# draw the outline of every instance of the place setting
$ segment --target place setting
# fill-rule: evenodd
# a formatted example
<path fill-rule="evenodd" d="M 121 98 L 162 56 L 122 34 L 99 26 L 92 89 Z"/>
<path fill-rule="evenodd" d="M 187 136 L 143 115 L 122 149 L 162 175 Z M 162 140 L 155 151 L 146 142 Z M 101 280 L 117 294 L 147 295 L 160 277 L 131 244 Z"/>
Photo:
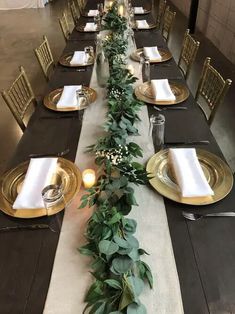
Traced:
<path fill-rule="evenodd" d="M 93 46 L 86 46 L 83 51 L 76 51 L 67 53 L 61 56 L 58 62 L 61 65 L 68 68 L 77 68 L 81 67 L 82 68 L 93 65 L 95 60 L 95 55 Z M 82 71 L 84 70 L 82 69 L 80 70 Z M 80 69 L 78 69 L 79 72 Z"/>
<path fill-rule="evenodd" d="M 133 8 L 134 14 L 137 15 L 142 15 L 149 14 L 151 12 L 151 8 L 147 7 L 149 8 L 140 6 L 136 6 L 134 7 Z"/>
<path fill-rule="evenodd" d="M 89 106 L 90 104 L 94 103 L 97 98 L 97 94 L 95 90 L 89 87 L 81 85 L 68 85 L 61 88 L 57 88 L 59 89 L 54 90 L 44 97 L 43 103 L 45 107 L 51 110 L 61 112 L 69 112 L 83 110 Z"/>
<path fill-rule="evenodd" d="M 18 218 L 33 218 L 54 215 L 64 209 L 71 202 L 78 192 L 80 188 L 82 180 L 80 171 L 74 163 L 61 157 L 47 157 L 33 158 L 20 164 L 16 167 L 6 172 L 2 177 L 0 181 L 0 208 L 7 215 Z"/>
<path fill-rule="evenodd" d="M 101 29 L 101 18 L 100 14 L 96 15 L 95 15 L 93 19 L 93 22 L 90 22 L 82 23 L 76 26 L 76 30 L 79 32 L 90 33 L 95 33 L 100 31 Z"/>
<path fill-rule="evenodd" d="M 157 24 L 152 22 L 148 22 L 145 20 L 135 20 L 135 21 L 132 28 L 135 30 L 147 30 L 152 29 L 157 27 Z"/>
<path fill-rule="evenodd" d="M 193 148 L 193 141 L 191 147 L 187 147 L 173 148 L 162 149 L 150 158 L 147 164 L 146 170 L 151 178 L 149 181 L 154 189 L 163 196 L 179 203 L 199 206 L 211 204 L 219 201 L 228 195 L 232 188 L 233 184 L 233 175 L 231 170 L 227 164 L 221 158 L 210 152 L 204 149 L 198 148 Z"/>
<path fill-rule="evenodd" d="M 149 104 L 160 105 L 173 105 L 181 103 L 185 101 L 189 96 L 189 91 L 186 85 L 182 82 L 178 80 L 158 79 L 153 80 L 148 80 L 142 84 L 136 87 L 134 92 L 137 99 L 141 100 Z"/>
<path fill-rule="evenodd" d="M 152 64 L 157 63 L 161 63 L 169 60 L 172 59 L 172 55 L 170 51 L 166 48 L 160 48 L 156 46 L 152 46 L 154 47 L 146 47 L 140 48 L 133 52 L 132 53 L 130 56 L 131 59 L 138 62 L 144 62 L 142 61 L 144 58 L 148 58 L 150 63 Z"/>

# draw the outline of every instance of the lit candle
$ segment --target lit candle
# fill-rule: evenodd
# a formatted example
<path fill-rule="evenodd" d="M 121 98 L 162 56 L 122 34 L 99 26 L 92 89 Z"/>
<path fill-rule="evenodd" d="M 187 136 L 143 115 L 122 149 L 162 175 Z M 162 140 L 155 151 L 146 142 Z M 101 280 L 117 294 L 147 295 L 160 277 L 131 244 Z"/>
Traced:
<path fill-rule="evenodd" d="M 108 4 L 108 7 L 111 8 L 113 4 L 113 2 L 111 0 Z"/>
<path fill-rule="evenodd" d="M 120 5 L 118 9 L 119 14 L 122 16 L 124 15 L 124 6 L 122 5 Z"/>
<path fill-rule="evenodd" d="M 127 69 L 129 70 L 130 74 L 134 75 L 134 69 L 133 65 L 128 65 Z"/>
<path fill-rule="evenodd" d="M 82 174 L 83 184 L 85 188 L 90 188 L 94 185 L 96 181 L 96 177 L 95 172 L 93 169 L 87 169 L 85 170 L 84 170 Z"/>

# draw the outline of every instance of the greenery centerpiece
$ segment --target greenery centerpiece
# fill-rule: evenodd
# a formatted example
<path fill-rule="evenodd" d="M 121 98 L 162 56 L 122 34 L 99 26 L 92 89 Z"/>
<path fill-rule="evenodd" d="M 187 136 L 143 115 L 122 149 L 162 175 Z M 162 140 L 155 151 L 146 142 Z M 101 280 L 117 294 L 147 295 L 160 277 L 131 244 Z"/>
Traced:
<path fill-rule="evenodd" d="M 133 89 L 132 85 L 137 79 L 126 69 L 125 58 L 128 41 L 125 35 L 127 27 L 127 20 L 118 14 L 118 3 L 115 2 L 104 19 L 104 28 L 111 32 L 103 41 L 104 54 L 108 58 L 110 75 L 107 85 L 107 101 L 108 107 L 107 120 L 104 126 L 105 136 L 98 139 L 97 143 L 89 147 L 89 151 L 95 153 L 95 161 L 99 168 L 99 176 L 96 186 L 88 189 L 86 194 L 82 196 L 80 208 L 95 205 L 95 210 L 88 222 L 86 233 L 87 244 L 79 249 L 81 253 L 92 257 L 91 268 L 91 273 L 94 278 L 94 282 L 89 289 L 85 297 L 86 307 L 84 311 L 88 310 L 90 314 L 129 314 L 136 313 L 142 314 L 146 313 L 146 307 L 140 302 L 139 297 L 144 287 L 145 280 L 152 289 L 153 279 L 149 266 L 141 260 L 141 256 L 148 253 L 140 247 L 138 240 L 134 235 L 137 227 L 136 220 L 126 217 L 134 206 L 138 205 L 135 198 L 133 185 L 145 185 L 148 180 L 147 174 L 143 166 L 133 159 L 137 157 L 142 157 L 142 149 L 135 143 L 128 140 L 129 136 L 139 135 L 135 124 L 140 121 L 138 113 L 143 103 L 133 97 Z"/>

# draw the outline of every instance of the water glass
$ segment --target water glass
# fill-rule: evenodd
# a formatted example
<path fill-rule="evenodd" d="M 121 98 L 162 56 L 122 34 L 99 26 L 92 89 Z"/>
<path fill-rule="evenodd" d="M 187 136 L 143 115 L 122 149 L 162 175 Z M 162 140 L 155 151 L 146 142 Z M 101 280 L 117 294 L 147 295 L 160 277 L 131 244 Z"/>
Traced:
<path fill-rule="evenodd" d="M 150 82 L 150 59 L 147 57 L 145 57 L 144 60 L 144 70 L 143 74 L 145 75 L 143 75 L 144 81 Z"/>
<path fill-rule="evenodd" d="M 164 140 L 165 122 L 165 118 L 162 114 L 159 114 L 155 115 L 151 115 L 150 120 L 149 136 L 152 136 L 153 143 L 156 151 L 158 151 L 163 148 L 164 144 Z"/>
<path fill-rule="evenodd" d="M 98 3 L 97 5 L 97 9 L 99 12 L 100 16 L 102 16 L 104 11 L 103 3 Z"/>
<path fill-rule="evenodd" d="M 60 185 L 54 184 L 53 184 L 46 186 L 41 192 L 44 204 L 47 214 L 48 216 L 49 214 L 49 212 L 52 207 L 57 206 L 58 208 L 58 206 L 62 208 L 65 207 L 65 203 L 62 186 Z"/>

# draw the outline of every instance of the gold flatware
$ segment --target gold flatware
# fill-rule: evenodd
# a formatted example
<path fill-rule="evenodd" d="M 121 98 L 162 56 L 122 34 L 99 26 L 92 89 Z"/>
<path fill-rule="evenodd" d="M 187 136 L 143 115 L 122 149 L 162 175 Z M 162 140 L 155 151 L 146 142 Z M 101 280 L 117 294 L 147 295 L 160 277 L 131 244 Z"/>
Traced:
<path fill-rule="evenodd" d="M 57 104 L 61 96 L 63 89 L 64 88 L 61 88 L 54 90 L 44 97 L 44 101 L 43 102 L 45 107 L 54 111 L 64 112 L 69 111 L 74 111 L 81 110 L 85 109 L 88 105 L 92 104 L 97 98 L 97 94 L 95 90 L 89 87 L 82 86 L 82 91 L 86 96 L 86 100 L 82 106 L 76 107 L 57 108 Z"/>
<path fill-rule="evenodd" d="M 170 60 L 172 58 L 172 54 L 171 53 L 168 49 L 162 48 L 158 48 L 159 53 L 161 56 L 161 60 L 157 59 L 158 60 L 150 60 L 150 63 L 161 63 Z M 131 59 L 133 59 L 135 61 L 140 62 L 141 57 L 144 57 L 144 53 L 143 48 L 139 48 L 130 55 Z"/>
<path fill-rule="evenodd" d="M 60 63 L 60 65 L 67 67 L 75 68 L 76 67 L 84 67 L 89 66 L 94 64 L 94 56 L 90 56 L 86 62 L 84 63 L 73 65 L 70 64 L 71 61 L 74 54 L 74 52 L 70 52 L 61 56 L 58 62 Z M 85 70 L 79 69 L 75 71 L 82 72 Z"/>
<path fill-rule="evenodd" d="M 146 82 L 136 87 L 134 92 L 135 92 L 136 97 L 140 100 L 150 104 L 159 105 L 172 105 L 180 103 L 186 100 L 189 96 L 189 91 L 186 85 L 182 82 L 172 80 L 169 80 L 169 84 L 172 92 L 174 94 L 176 99 L 172 101 L 159 101 L 155 100 L 154 93 L 153 95 L 151 84 L 150 82 Z"/>
<path fill-rule="evenodd" d="M 179 188 L 172 174 L 170 166 L 168 160 L 168 149 L 160 151 L 156 154 L 151 157 L 148 162 L 146 167 L 147 171 L 150 175 L 151 179 L 149 181 L 153 188 L 157 190 L 163 196 L 179 203 L 194 205 L 205 205 L 217 202 L 222 199 L 228 195 L 232 188 L 233 184 L 233 175 L 231 170 L 227 164 L 223 160 L 217 156 L 205 150 L 200 149 L 196 149 L 198 159 L 208 182 L 214 192 L 213 196 L 206 198 L 182 198 L 180 192 Z"/>
<path fill-rule="evenodd" d="M 67 206 L 73 199 L 76 195 L 80 188 L 82 180 L 80 171 L 74 163 L 66 159 L 59 157 L 58 159 L 56 172 L 53 177 L 51 184 L 59 184 L 62 188 L 64 200 L 63 204 L 61 203 L 53 205 L 48 209 L 43 208 L 29 209 L 16 209 L 16 210 L 12 208 L 14 202 L 20 190 L 22 185 L 29 165 L 29 161 L 20 164 L 16 167 L 6 172 L 2 177 L 0 181 L 0 209 L 6 214 L 14 217 L 21 218 L 32 218 L 39 217 L 47 215 L 53 215 L 59 212 L 64 209 L 64 204 Z"/>

